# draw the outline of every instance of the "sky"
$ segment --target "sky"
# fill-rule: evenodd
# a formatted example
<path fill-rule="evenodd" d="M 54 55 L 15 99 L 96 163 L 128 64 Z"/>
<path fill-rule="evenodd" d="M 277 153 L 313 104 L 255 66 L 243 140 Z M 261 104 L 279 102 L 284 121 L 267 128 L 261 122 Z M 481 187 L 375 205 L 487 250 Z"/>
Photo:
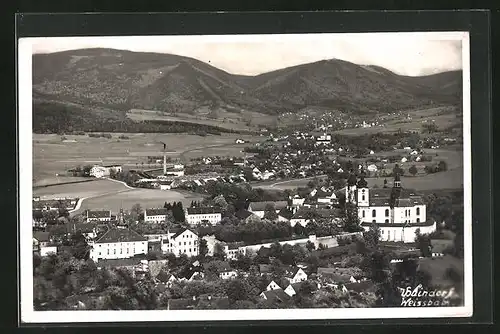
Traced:
<path fill-rule="evenodd" d="M 32 38 L 32 53 L 49 53 L 68 50 L 99 47 L 144 52 L 170 53 L 198 59 L 233 74 L 254 75 L 282 68 L 328 59 L 340 59 L 362 65 L 378 65 L 399 74 L 411 76 L 427 75 L 445 71 L 462 69 L 462 40 L 467 37 L 467 33 L 459 32 L 444 33 L 434 32 L 424 33 L 380 33 L 328 34 L 272 35 L 241 35 L 203 36 L 197 35 L 185 36 L 136 36 L 102 37 L 44 37 Z"/>

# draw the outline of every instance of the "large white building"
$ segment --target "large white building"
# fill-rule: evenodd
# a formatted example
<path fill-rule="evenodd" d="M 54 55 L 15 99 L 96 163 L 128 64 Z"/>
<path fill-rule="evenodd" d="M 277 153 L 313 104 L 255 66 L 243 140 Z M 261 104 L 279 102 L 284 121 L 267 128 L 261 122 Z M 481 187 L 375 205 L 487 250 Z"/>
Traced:
<path fill-rule="evenodd" d="M 185 254 L 189 257 L 193 256 L 197 256 L 199 253 L 199 239 L 197 234 L 192 231 L 188 229 L 184 229 L 174 234 L 171 233 L 167 233 L 166 237 L 162 237 L 161 244 L 161 248 L 163 253 L 172 253 L 177 256 L 180 256 L 181 254 Z"/>
<path fill-rule="evenodd" d="M 219 208 L 211 207 L 190 207 L 185 210 L 185 215 L 186 221 L 190 226 L 198 225 L 204 223 L 208 223 L 212 225 L 216 225 L 221 221 L 222 217 L 221 211 Z"/>
<path fill-rule="evenodd" d="M 381 240 L 386 241 L 393 241 L 414 242 L 416 230 L 419 229 L 422 234 L 431 233 L 436 230 L 436 223 L 427 221 L 426 210 L 426 206 L 421 195 L 418 194 L 415 190 L 402 188 L 400 176 L 396 174 L 392 188 L 369 189 L 366 181 L 362 176 L 359 182 L 353 174 L 348 179 L 346 190 L 346 202 L 357 205 L 358 215 L 362 226 L 365 230 L 369 230 L 370 226 L 374 223 L 378 225 L 381 231 Z"/>
<path fill-rule="evenodd" d="M 87 222 L 110 222 L 111 220 L 111 211 L 107 210 L 99 210 L 97 211 L 87 210 L 86 214 L 86 218 Z"/>
<path fill-rule="evenodd" d="M 155 209 L 146 209 L 144 212 L 144 222 L 147 223 L 154 223 L 158 224 L 165 223 L 167 214 L 169 210 L 165 208 L 157 208 Z"/>
<path fill-rule="evenodd" d="M 256 215 L 260 218 L 263 218 L 265 214 L 266 209 L 269 205 L 274 207 L 274 208 L 277 214 L 278 213 L 283 209 L 288 207 L 288 202 L 286 201 L 278 201 L 274 202 L 270 201 L 268 202 L 251 202 L 248 208 L 248 211 L 251 212 Z"/>
<path fill-rule="evenodd" d="M 148 240 L 133 230 L 127 229 L 117 229 L 113 228 L 108 230 L 104 235 L 94 242 L 88 243 L 91 247 L 90 252 L 90 257 L 93 261 L 97 262 L 102 259 L 121 259 L 134 257 L 135 255 L 148 253 Z"/>

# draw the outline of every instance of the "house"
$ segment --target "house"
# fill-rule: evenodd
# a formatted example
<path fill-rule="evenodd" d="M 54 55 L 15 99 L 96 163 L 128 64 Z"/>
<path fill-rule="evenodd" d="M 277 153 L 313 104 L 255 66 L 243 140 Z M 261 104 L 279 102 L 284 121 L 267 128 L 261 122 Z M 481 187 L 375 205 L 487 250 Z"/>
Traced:
<path fill-rule="evenodd" d="M 174 275 L 169 273 L 164 270 L 163 270 L 155 277 L 156 281 L 160 282 L 164 284 L 168 287 L 171 287 L 174 282 L 178 282 L 179 281 L 177 277 Z"/>
<path fill-rule="evenodd" d="M 343 286 L 349 291 L 354 291 L 360 293 L 374 292 L 375 285 L 374 284 L 371 280 L 362 280 L 362 281 L 350 283 L 347 283 Z"/>
<path fill-rule="evenodd" d="M 129 270 L 133 272 L 138 271 L 147 271 L 147 261 L 136 257 L 131 258 L 109 259 L 101 259 L 97 261 L 96 265 L 98 269 L 108 268 L 123 269 Z"/>
<path fill-rule="evenodd" d="M 166 238 L 162 238 L 162 243 L 161 248 L 163 253 L 171 253 L 179 257 L 182 254 L 186 254 L 188 257 L 197 256 L 199 252 L 198 243 L 198 235 L 189 229 L 185 229 L 179 230 L 176 234 L 168 233 Z"/>
<path fill-rule="evenodd" d="M 283 289 L 279 288 L 280 289 L 269 290 L 263 291 L 259 296 L 265 300 L 271 303 L 276 303 L 274 302 L 280 303 L 287 302 L 292 298 L 286 293 L 285 293 Z"/>
<path fill-rule="evenodd" d="M 147 223 L 161 224 L 166 222 L 166 218 L 169 211 L 168 209 L 164 208 L 152 208 L 150 209 L 146 209 L 144 212 L 144 222 Z"/>
<path fill-rule="evenodd" d="M 247 210 L 242 209 L 240 210 L 239 210 L 234 214 L 237 218 L 246 223 L 248 223 L 252 218 L 253 217 L 257 218 L 258 217 L 251 212 Z"/>
<path fill-rule="evenodd" d="M 291 267 L 293 268 L 288 268 L 285 272 L 284 277 L 289 283 L 290 284 L 301 282 L 307 280 L 307 275 L 304 271 L 304 270 L 298 267 Z"/>
<path fill-rule="evenodd" d="M 299 207 L 303 205 L 305 200 L 305 198 L 302 198 L 298 195 L 296 195 L 292 197 L 292 206 L 295 207 Z"/>
<path fill-rule="evenodd" d="M 410 153 L 412 155 L 418 155 L 419 152 L 415 150 Z"/>
<path fill-rule="evenodd" d="M 129 229 L 122 229 L 112 228 L 102 235 L 97 241 L 89 243 L 90 249 L 90 257 L 94 262 L 98 262 L 101 259 L 118 259 L 131 258 L 140 254 L 147 254 L 148 248 L 148 242 L 146 238 L 134 231 Z"/>
<path fill-rule="evenodd" d="M 272 281 L 267 285 L 266 290 L 267 291 L 275 290 L 277 289 L 281 289 L 281 288 L 276 282 Z"/>
<path fill-rule="evenodd" d="M 278 213 L 278 217 L 277 221 L 280 222 L 289 222 L 291 218 L 292 218 L 294 214 L 293 214 L 292 210 L 288 209 L 289 208 L 285 208 L 279 211 L 281 212 Z"/>
<path fill-rule="evenodd" d="M 368 153 L 371 155 L 375 154 L 374 153 L 374 151 L 372 150 Z"/>
<path fill-rule="evenodd" d="M 90 241 L 97 237 L 97 224 L 96 222 L 84 223 L 71 223 L 71 222 L 67 224 L 68 229 L 68 233 L 80 233 L 84 235 L 87 241 Z"/>
<path fill-rule="evenodd" d="M 381 235 L 380 239 L 383 241 L 402 241 L 408 243 L 414 242 L 416 229 L 420 229 L 422 234 L 431 233 L 436 230 L 436 222 L 427 221 L 426 208 L 422 195 L 418 194 L 415 190 L 403 188 L 399 173 L 394 176 L 393 188 L 369 188 L 367 182 L 362 176 L 359 182 L 353 174 L 348 179 L 347 186 L 345 187 L 346 195 L 346 201 L 356 205 L 358 210 L 358 215 L 362 226 L 365 230 L 369 230 L 370 226 L 374 223 L 378 225 L 381 231 Z"/>
<path fill-rule="evenodd" d="M 378 170 L 377 166 L 374 164 L 370 164 L 367 168 L 368 171 L 374 173 L 372 172 L 377 172 Z"/>
<path fill-rule="evenodd" d="M 190 276 L 189 274 L 188 281 L 199 280 L 203 279 L 205 276 L 203 272 L 199 271 L 194 271 Z"/>
<path fill-rule="evenodd" d="M 186 221 L 190 226 L 198 225 L 203 223 L 207 223 L 212 225 L 216 225 L 221 221 L 222 217 L 222 212 L 220 208 L 214 207 L 191 207 L 186 209 L 185 208 L 185 213 Z"/>
<path fill-rule="evenodd" d="M 33 242 L 34 246 L 36 244 L 37 247 L 47 247 L 51 242 L 50 234 L 49 232 L 45 232 L 37 231 L 33 233 Z"/>
<path fill-rule="evenodd" d="M 86 215 L 86 220 L 88 223 L 91 222 L 110 222 L 111 220 L 111 211 L 107 210 L 103 210 L 95 211 L 87 210 Z"/>
<path fill-rule="evenodd" d="M 245 142 L 245 141 L 241 139 L 238 139 L 234 142 L 237 144 L 244 144 Z"/>
<path fill-rule="evenodd" d="M 262 202 L 251 202 L 248 208 L 248 212 L 249 211 L 256 215 L 260 218 L 263 218 L 265 213 L 266 207 L 271 206 L 273 206 L 276 212 L 277 213 L 278 213 L 283 209 L 288 207 L 288 202 L 286 201 L 278 201 L 274 202 L 270 201 L 266 201 Z"/>
<path fill-rule="evenodd" d="M 409 160 L 405 157 L 404 156 L 401 160 L 402 163 L 404 163 L 408 161 Z"/>
<path fill-rule="evenodd" d="M 288 287 L 284 290 L 286 294 L 292 297 L 298 293 L 303 285 L 303 282 L 296 282 L 298 283 L 289 284 Z M 315 291 L 319 288 L 320 284 L 319 283 L 317 284 L 311 284 L 312 290 Z"/>
<path fill-rule="evenodd" d="M 173 181 L 162 181 L 159 185 L 160 190 L 169 190 L 173 187 L 172 186 Z"/>
<path fill-rule="evenodd" d="M 222 279 L 229 279 L 236 278 L 238 274 L 236 270 L 229 268 L 230 269 L 226 269 L 222 270 L 219 274 L 219 277 Z"/>
<path fill-rule="evenodd" d="M 431 239 L 431 240 L 432 257 L 441 257 L 445 255 L 446 251 L 452 249 L 453 246 L 454 248 L 454 242 L 453 240 L 439 239 Z"/>
<path fill-rule="evenodd" d="M 110 176 L 111 173 L 117 173 L 122 172 L 122 166 L 120 165 L 109 165 L 105 166 L 95 165 L 90 169 L 89 175 L 97 178 L 101 178 L 105 177 Z"/>
<path fill-rule="evenodd" d="M 236 243 L 232 243 L 228 245 L 227 244 L 227 249 L 225 249 L 227 259 L 233 260 L 237 259 L 238 255 L 246 255 L 246 247 L 245 247 L 243 242 L 240 242 Z"/>
<path fill-rule="evenodd" d="M 353 283 L 359 282 L 353 276 L 348 274 L 342 273 L 337 270 L 337 268 L 319 268 L 318 267 L 317 272 L 318 277 L 324 280 L 329 281 L 340 284 Z"/>
<path fill-rule="evenodd" d="M 303 227 L 304 227 L 312 220 L 309 218 L 311 214 L 311 210 L 307 209 L 300 209 L 291 217 L 290 222 L 291 227 L 293 227 L 298 224 L 299 224 Z"/>

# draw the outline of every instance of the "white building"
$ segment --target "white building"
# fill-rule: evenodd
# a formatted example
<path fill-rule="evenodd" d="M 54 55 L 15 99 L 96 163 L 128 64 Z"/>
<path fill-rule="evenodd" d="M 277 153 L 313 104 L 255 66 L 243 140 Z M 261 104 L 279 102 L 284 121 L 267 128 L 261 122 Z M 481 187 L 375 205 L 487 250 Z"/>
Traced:
<path fill-rule="evenodd" d="M 186 208 L 185 213 L 186 222 L 191 226 L 198 225 L 204 223 L 208 223 L 212 225 L 216 225 L 221 221 L 222 217 L 221 210 L 215 207 L 189 207 L 191 208 Z"/>
<path fill-rule="evenodd" d="M 87 222 L 110 222 L 111 220 L 111 211 L 107 210 L 103 210 L 95 211 L 87 210 L 86 217 Z"/>
<path fill-rule="evenodd" d="M 185 254 L 189 257 L 193 256 L 197 256 L 199 253 L 199 239 L 197 234 L 192 231 L 188 229 L 184 229 L 174 234 L 168 233 L 166 238 L 162 236 L 161 247 L 163 253 L 171 253 L 179 257 L 181 254 Z"/>
<path fill-rule="evenodd" d="M 90 257 L 95 263 L 102 259 L 118 259 L 131 258 L 139 254 L 148 254 L 148 243 L 147 239 L 131 229 L 110 229 L 101 237 L 97 241 L 89 243 L 90 248 Z"/>
<path fill-rule="evenodd" d="M 351 175 L 348 180 L 348 184 L 346 188 L 346 198 L 349 202 L 357 205 L 358 213 L 361 223 L 365 230 L 369 230 L 370 226 L 375 222 L 381 230 L 381 240 L 386 241 L 393 241 L 414 242 L 416 229 L 419 229 L 421 234 L 426 234 L 435 231 L 436 227 L 436 222 L 427 222 L 426 210 L 426 206 L 421 196 L 412 189 L 402 189 L 400 176 L 397 174 L 394 179 L 393 188 L 369 189 L 366 182 L 363 177 L 357 183 L 355 176 Z"/>
<path fill-rule="evenodd" d="M 144 222 L 147 223 L 151 223 L 160 224 L 165 223 L 166 219 L 166 216 L 169 210 L 165 208 L 154 208 L 150 209 L 146 209 L 144 212 Z"/>
<path fill-rule="evenodd" d="M 291 268 L 285 272 L 285 276 L 283 277 L 288 280 L 289 284 L 292 284 L 300 282 L 307 280 L 308 277 L 306 273 L 302 269 L 298 267 L 293 267 L 295 268 Z"/>
<path fill-rule="evenodd" d="M 95 176 L 93 177 L 100 178 L 110 176 L 111 172 L 117 173 L 122 172 L 123 168 L 119 165 L 109 165 L 103 166 L 99 165 L 95 165 L 91 168 L 90 172 L 90 176 Z"/>

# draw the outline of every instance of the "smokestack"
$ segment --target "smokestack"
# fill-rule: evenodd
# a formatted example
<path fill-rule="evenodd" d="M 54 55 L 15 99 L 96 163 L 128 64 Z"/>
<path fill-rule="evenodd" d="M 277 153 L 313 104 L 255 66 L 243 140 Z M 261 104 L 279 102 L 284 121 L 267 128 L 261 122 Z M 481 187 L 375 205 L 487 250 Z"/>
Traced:
<path fill-rule="evenodd" d="M 167 144 L 163 143 L 163 175 L 166 175 L 166 145 Z"/>

